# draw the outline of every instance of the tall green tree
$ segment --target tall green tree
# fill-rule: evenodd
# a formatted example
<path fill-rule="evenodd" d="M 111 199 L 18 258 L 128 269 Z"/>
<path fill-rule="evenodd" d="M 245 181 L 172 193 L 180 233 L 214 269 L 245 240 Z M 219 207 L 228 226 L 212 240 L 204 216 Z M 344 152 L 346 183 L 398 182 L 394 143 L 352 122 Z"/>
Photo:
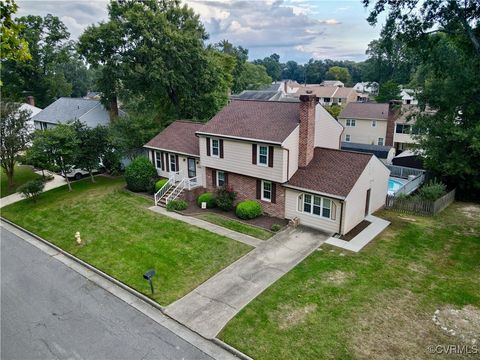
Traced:
<path fill-rule="evenodd" d="M 0 3 L 0 52 L 2 60 L 26 61 L 31 59 L 27 41 L 21 36 L 22 25 L 17 22 L 14 18 L 14 14 L 18 11 L 18 7 L 14 0 L 5 0 Z"/>
<path fill-rule="evenodd" d="M 53 128 L 40 131 L 36 131 L 29 152 L 31 157 L 44 160 L 48 170 L 62 173 L 66 179 L 69 191 L 72 190 L 70 182 L 66 175 L 76 164 L 80 142 L 78 138 L 76 130 L 72 124 L 59 124 Z"/>
<path fill-rule="evenodd" d="M 1 74 L 4 84 L 3 95 L 21 102 L 26 95 L 34 96 L 39 107 L 45 107 L 59 97 L 64 96 L 79 96 L 84 95 L 84 90 L 78 91 L 78 82 L 82 77 L 80 73 L 87 71 L 86 66 L 78 58 L 66 27 L 58 18 L 49 14 L 44 17 L 30 15 L 25 17 L 21 17 L 16 20 L 21 25 L 20 36 L 28 42 L 31 56 L 30 60 L 25 61 L 7 60 L 2 65 Z"/>
<path fill-rule="evenodd" d="M 395 82 L 391 80 L 388 81 L 382 84 L 380 84 L 378 95 L 376 96 L 375 100 L 380 103 L 384 103 L 388 102 L 392 100 L 397 100 L 401 99 L 401 95 L 400 97 L 401 91 L 400 86 Z"/>
<path fill-rule="evenodd" d="M 280 56 L 275 53 L 267 57 L 266 56 L 263 60 L 259 59 L 253 61 L 254 64 L 264 66 L 268 75 L 275 81 L 281 80 L 282 72 L 283 68 L 283 64 L 280 63 Z"/>
<path fill-rule="evenodd" d="M 331 80 L 336 80 L 341 81 L 346 84 L 350 83 L 351 81 L 351 76 L 348 69 L 344 67 L 337 66 L 334 66 L 330 67 L 326 74 L 326 79 Z"/>
<path fill-rule="evenodd" d="M 480 105 L 480 89 L 478 85 L 478 74 L 480 74 L 480 55 L 478 45 L 478 40 L 480 33 L 480 4 L 476 1 L 457 1 L 435 0 L 419 2 L 403 0 L 391 3 L 387 9 L 385 0 L 377 0 L 368 19 L 372 24 L 376 22 L 379 14 L 387 10 L 387 19 L 383 30 L 400 39 L 413 51 L 418 54 L 419 66 L 414 78 L 414 83 L 420 90 L 418 94 L 420 110 L 416 117 L 417 139 L 425 157 L 425 165 L 433 173 L 459 189 L 459 194 L 465 198 L 480 199 Z M 367 7 L 372 1 L 363 0 Z"/>
<path fill-rule="evenodd" d="M 109 21 L 91 26 L 81 35 L 79 42 L 79 51 L 93 67 L 102 67 L 98 89 L 103 93 L 102 100 L 106 106 L 113 110 L 114 116 L 117 99 L 124 90 L 145 100 L 145 107 L 154 107 L 167 118 L 187 118 L 206 119 L 210 117 L 226 104 L 233 79 L 232 74 L 236 62 L 233 58 L 205 46 L 204 42 L 208 36 L 198 16 L 189 8 L 178 0 L 148 0 L 140 2 L 131 1 L 111 1 L 108 7 Z"/>
<path fill-rule="evenodd" d="M 27 110 L 20 110 L 20 104 L 2 101 L 0 104 L 0 164 L 7 176 L 9 189 L 14 187 L 14 175 L 16 159 L 20 152 L 25 150 L 31 138 L 31 132 L 32 130 L 29 125 L 29 121 L 31 112 Z"/>

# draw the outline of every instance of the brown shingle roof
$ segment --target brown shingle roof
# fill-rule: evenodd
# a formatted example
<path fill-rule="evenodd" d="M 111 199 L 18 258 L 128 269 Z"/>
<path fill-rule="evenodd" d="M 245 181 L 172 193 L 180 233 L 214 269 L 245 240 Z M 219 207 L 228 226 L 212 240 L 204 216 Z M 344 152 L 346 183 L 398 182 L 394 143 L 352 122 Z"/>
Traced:
<path fill-rule="evenodd" d="M 348 195 L 369 162 L 373 155 L 355 152 L 323 148 L 315 148 L 314 157 L 307 167 L 298 169 L 288 182 L 287 186 L 289 185 L 330 195 L 344 197 Z"/>
<path fill-rule="evenodd" d="M 150 147 L 188 154 L 199 156 L 199 139 L 194 133 L 202 128 L 205 124 L 182 120 L 177 120 L 171 124 L 147 143 L 144 147 Z"/>
<path fill-rule="evenodd" d="M 203 127 L 199 133 L 213 134 L 221 136 L 234 137 L 253 139 L 270 142 L 281 143 L 286 139 L 299 124 L 299 110 L 300 104 L 296 102 L 268 101 L 238 100 L 233 100 L 230 104 L 226 106 L 218 113 Z"/>
<path fill-rule="evenodd" d="M 339 115 L 339 118 L 345 118 L 368 119 L 387 120 L 388 116 L 389 104 L 365 103 L 360 103 L 350 102 L 346 106 Z"/>

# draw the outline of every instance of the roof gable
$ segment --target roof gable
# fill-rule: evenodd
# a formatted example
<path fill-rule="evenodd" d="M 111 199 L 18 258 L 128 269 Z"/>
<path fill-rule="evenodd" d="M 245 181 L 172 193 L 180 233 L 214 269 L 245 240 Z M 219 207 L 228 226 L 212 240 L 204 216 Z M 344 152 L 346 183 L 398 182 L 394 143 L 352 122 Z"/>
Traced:
<path fill-rule="evenodd" d="M 37 121 L 43 121 L 53 123 L 65 123 L 69 121 L 79 119 L 87 113 L 98 106 L 102 106 L 98 100 L 85 99 L 81 98 L 71 98 L 63 97 L 58 99 L 33 117 L 32 120 Z"/>
<path fill-rule="evenodd" d="M 353 102 L 349 102 L 339 115 L 338 118 L 346 118 L 367 119 L 388 120 L 389 104 L 367 103 Z"/>

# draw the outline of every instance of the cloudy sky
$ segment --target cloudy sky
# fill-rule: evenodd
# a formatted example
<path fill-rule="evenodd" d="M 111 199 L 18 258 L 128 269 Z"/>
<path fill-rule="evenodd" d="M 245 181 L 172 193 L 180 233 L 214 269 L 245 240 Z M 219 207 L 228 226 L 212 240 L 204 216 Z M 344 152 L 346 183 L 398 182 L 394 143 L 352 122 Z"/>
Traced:
<path fill-rule="evenodd" d="M 293 60 L 302 63 L 311 58 L 320 59 L 361 60 L 365 59 L 365 51 L 368 43 L 379 36 L 380 27 L 371 27 L 365 20 L 369 12 L 363 8 L 360 0 L 344 0 L 340 1 L 320 0 L 183 0 L 199 14 L 210 36 L 209 41 L 214 42 L 226 39 L 236 45 L 241 45 L 249 49 L 250 60 L 267 56 L 274 52 L 279 54 L 282 62 Z M 19 16 L 30 14 L 43 15 L 50 13 L 59 17 L 67 26 L 73 38 L 77 38 L 88 25 L 107 19 L 107 0 L 62 0 L 50 1 L 34 0 L 24 1 L 18 0 Z"/>

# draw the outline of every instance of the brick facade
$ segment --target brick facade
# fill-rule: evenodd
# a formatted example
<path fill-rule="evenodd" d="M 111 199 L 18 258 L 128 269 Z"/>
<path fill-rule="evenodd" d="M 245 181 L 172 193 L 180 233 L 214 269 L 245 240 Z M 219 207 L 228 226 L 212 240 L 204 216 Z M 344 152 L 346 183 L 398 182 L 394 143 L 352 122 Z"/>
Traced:
<path fill-rule="evenodd" d="M 265 214 L 279 218 L 285 218 L 285 188 L 278 183 L 275 183 L 276 189 L 275 203 L 264 201 L 257 199 L 257 178 L 242 175 L 229 172 L 225 172 L 228 173 L 228 185 L 233 187 L 233 190 L 238 193 L 236 203 L 246 200 L 256 200 L 260 202 Z M 206 168 L 206 187 L 208 191 L 216 191 L 212 177 L 212 168 Z"/>
<path fill-rule="evenodd" d="M 393 146 L 394 144 L 394 140 L 395 122 L 398 118 L 400 114 L 401 105 L 401 102 L 397 101 L 390 101 L 389 106 L 387 122 L 386 136 L 385 139 L 385 146 Z"/>
<path fill-rule="evenodd" d="M 301 104 L 300 102 L 300 114 L 299 137 L 299 156 L 298 167 L 306 167 L 310 162 L 314 156 L 315 140 L 315 108 L 319 98 L 312 94 L 300 95 Z"/>

